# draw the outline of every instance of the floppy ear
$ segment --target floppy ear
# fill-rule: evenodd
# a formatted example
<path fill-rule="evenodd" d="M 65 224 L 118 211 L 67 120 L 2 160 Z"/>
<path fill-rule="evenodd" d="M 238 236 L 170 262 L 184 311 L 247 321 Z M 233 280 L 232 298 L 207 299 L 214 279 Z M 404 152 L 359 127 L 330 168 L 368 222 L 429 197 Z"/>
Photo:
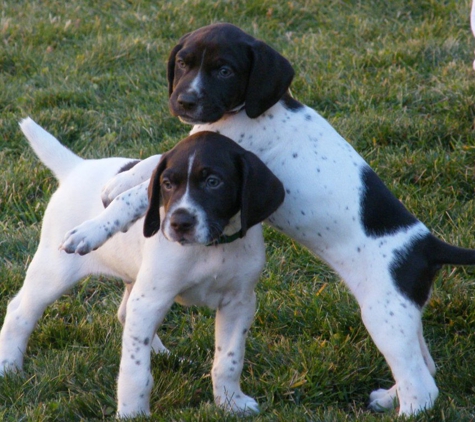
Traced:
<path fill-rule="evenodd" d="M 292 81 L 294 75 L 294 71 L 289 61 L 265 43 L 258 40 L 251 44 L 251 48 L 252 64 L 246 93 L 245 106 L 246 114 L 251 118 L 256 118 L 265 111 L 278 102 L 288 89 Z"/>
<path fill-rule="evenodd" d="M 150 183 L 148 189 L 149 206 L 145 215 L 143 233 L 146 238 L 151 237 L 159 231 L 160 227 L 160 216 L 161 194 L 160 177 L 166 166 L 166 156 L 163 155 L 158 165 L 151 176 Z"/>
<path fill-rule="evenodd" d="M 249 228 L 256 224 L 261 222 L 271 215 L 280 206 L 284 199 L 285 193 L 283 185 L 280 181 L 257 156 L 247 151 L 240 156 L 240 162 L 242 174 L 241 199 L 241 226 L 242 236 L 244 236 Z"/>
<path fill-rule="evenodd" d="M 181 37 L 177 44 L 172 50 L 169 56 L 167 67 L 168 92 L 170 97 L 173 92 L 174 75 L 175 65 L 175 58 L 178 51 L 182 49 L 184 41 L 187 39 L 190 34 L 185 34 L 185 35 Z"/>

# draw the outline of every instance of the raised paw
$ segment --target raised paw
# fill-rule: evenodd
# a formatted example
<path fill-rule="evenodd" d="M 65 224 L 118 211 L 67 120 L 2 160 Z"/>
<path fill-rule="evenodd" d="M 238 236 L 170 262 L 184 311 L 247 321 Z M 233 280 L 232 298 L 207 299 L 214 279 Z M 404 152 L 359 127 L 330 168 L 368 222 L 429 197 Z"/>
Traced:
<path fill-rule="evenodd" d="M 69 253 L 76 253 L 80 255 L 85 255 L 96 249 L 106 242 L 111 237 L 113 233 L 109 224 L 99 225 L 92 220 L 90 220 L 85 222 L 73 229 L 67 232 L 59 249 Z"/>
<path fill-rule="evenodd" d="M 258 414 L 260 411 L 258 403 L 251 397 L 246 395 L 241 392 L 228 396 L 223 399 L 219 398 L 216 401 L 219 407 L 223 408 L 225 411 L 243 416 Z"/>
<path fill-rule="evenodd" d="M 104 207 L 108 207 L 113 200 L 120 194 L 130 189 L 135 186 L 134 180 L 130 178 L 126 171 L 118 174 L 109 181 L 103 188 L 101 194 L 101 199 L 103 203 Z"/>
<path fill-rule="evenodd" d="M 388 389 L 380 389 L 373 391 L 370 395 L 370 399 L 369 408 L 374 411 L 379 412 L 385 412 L 394 409 L 397 405 L 397 393 L 396 384 L 392 388 Z"/>

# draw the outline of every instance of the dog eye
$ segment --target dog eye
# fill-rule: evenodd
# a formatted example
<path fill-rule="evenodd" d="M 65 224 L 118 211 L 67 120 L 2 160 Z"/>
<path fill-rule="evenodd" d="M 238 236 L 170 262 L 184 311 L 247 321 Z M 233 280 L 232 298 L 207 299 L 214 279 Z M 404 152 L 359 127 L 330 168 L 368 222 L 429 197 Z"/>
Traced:
<path fill-rule="evenodd" d="M 218 73 L 220 77 L 227 78 L 233 75 L 233 71 L 228 67 L 226 66 L 224 66 L 219 69 Z"/>
<path fill-rule="evenodd" d="M 206 186 L 210 188 L 216 188 L 221 184 L 221 180 L 218 178 L 214 176 L 211 176 L 206 179 Z"/>
<path fill-rule="evenodd" d="M 185 69 L 186 67 L 186 63 L 181 59 L 177 59 L 176 62 L 177 66 L 181 69 Z"/>
<path fill-rule="evenodd" d="M 161 184 L 162 188 L 164 188 L 166 190 L 171 190 L 173 188 L 173 184 L 167 179 L 164 179 Z"/>

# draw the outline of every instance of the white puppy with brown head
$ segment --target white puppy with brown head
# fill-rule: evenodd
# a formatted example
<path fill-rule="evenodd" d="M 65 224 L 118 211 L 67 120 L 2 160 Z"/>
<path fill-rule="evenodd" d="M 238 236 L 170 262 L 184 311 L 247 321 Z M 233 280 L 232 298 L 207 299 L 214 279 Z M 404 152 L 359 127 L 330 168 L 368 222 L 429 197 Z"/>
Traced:
<path fill-rule="evenodd" d="M 100 273 L 120 277 L 126 282 L 126 290 L 118 317 L 124 325 L 121 362 L 118 383 L 118 416 L 132 416 L 150 413 L 149 402 L 153 381 L 150 369 L 150 351 L 166 351 L 155 332 L 174 301 L 187 305 L 206 305 L 216 310 L 216 345 L 212 376 L 214 396 L 217 404 L 230 411 L 246 413 L 259 411 L 256 401 L 243 393 L 240 387 L 240 375 L 243 367 L 245 340 L 255 312 L 255 287 L 265 261 L 265 252 L 260 222 L 277 209 L 285 197 L 282 184 L 255 155 L 244 150 L 231 140 L 219 134 L 206 132 L 188 137 L 161 158 L 149 188 L 149 205 L 145 218 L 132 225 L 128 231 L 115 236 L 101 248 L 86 255 L 68 254 L 63 251 L 86 253 L 90 245 L 81 234 L 84 226 L 70 232 L 66 242 L 58 249 L 65 233 L 89 219 L 98 224 L 95 236 L 107 238 L 120 221 L 109 219 L 117 206 L 123 211 L 129 201 L 134 202 L 130 193 L 116 199 L 104 213 L 100 197 L 101 187 L 124 167 L 130 168 L 134 161 L 122 158 L 83 160 L 63 146 L 52 136 L 30 119 L 21 122 L 21 128 L 43 163 L 53 171 L 60 183 L 46 210 L 38 249 L 30 265 L 22 288 L 10 303 L 0 335 L 0 373 L 21 369 L 28 339 L 45 308 L 86 275 Z"/>

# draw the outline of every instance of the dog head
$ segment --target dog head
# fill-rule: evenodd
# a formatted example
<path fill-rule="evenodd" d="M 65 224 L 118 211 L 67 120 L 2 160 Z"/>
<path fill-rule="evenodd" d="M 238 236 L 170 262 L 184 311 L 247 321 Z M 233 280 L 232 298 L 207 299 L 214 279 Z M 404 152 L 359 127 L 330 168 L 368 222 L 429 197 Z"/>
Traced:
<path fill-rule="evenodd" d="M 185 244 L 208 244 L 217 240 L 234 219 L 238 218 L 236 231 L 240 231 L 241 238 L 249 228 L 270 216 L 284 200 L 284 189 L 282 184 L 257 156 L 245 150 L 228 138 L 213 132 L 199 132 L 183 140 L 163 156 L 152 176 L 149 187 L 149 207 L 144 220 L 144 235 L 151 238 L 160 228 L 167 239 Z"/>
<path fill-rule="evenodd" d="M 219 23 L 201 28 L 183 36 L 171 52 L 168 63 L 169 106 L 172 114 L 179 117 L 183 122 L 193 124 L 214 122 L 220 119 L 227 113 L 239 110 L 244 107 L 246 114 L 251 118 L 255 118 L 279 101 L 287 91 L 294 76 L 294 72 L 289 62 L 271 47 L 247 34 L 232 24 Z"/>

